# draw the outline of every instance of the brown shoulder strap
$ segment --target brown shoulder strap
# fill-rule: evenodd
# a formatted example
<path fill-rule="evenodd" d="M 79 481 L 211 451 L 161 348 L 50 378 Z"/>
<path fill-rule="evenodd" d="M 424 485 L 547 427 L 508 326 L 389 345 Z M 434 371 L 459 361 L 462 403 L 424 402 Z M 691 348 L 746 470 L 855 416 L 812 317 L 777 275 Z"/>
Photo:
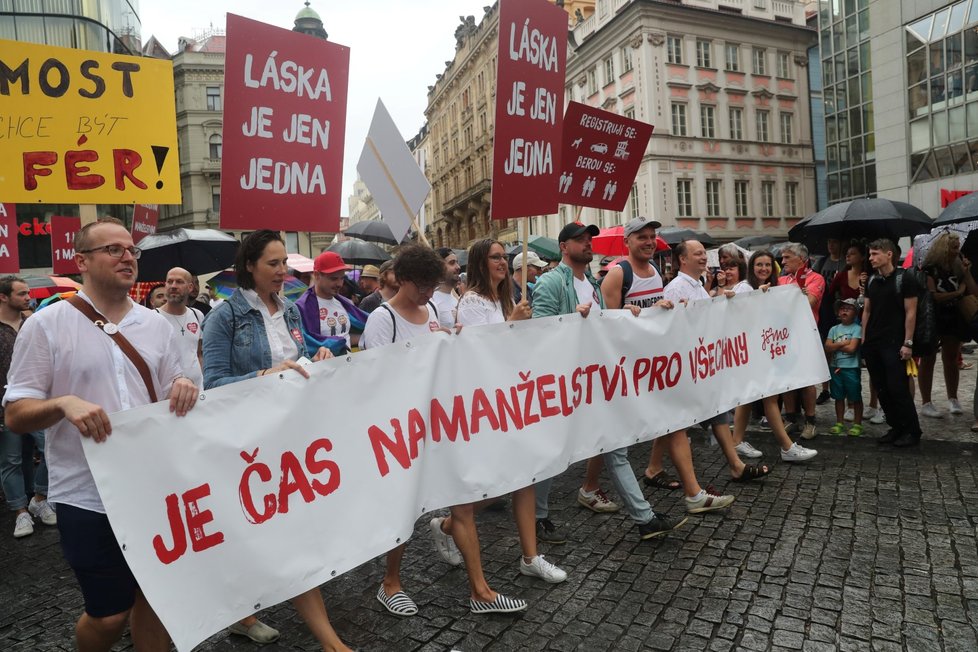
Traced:
<path fill-rule="evenodd" d="M 114 341 L 137 369 L 145 385 L 151 400 L 154 404 L 158 399 L 147 363 L 128 340 L 117 330 L 111 333 L 104 328 L 109 322 L 105 317 L 95 310 L 93 306 L 76 294 L 66 299 L 70 304 L 91 320 L 94 324 Z"/>

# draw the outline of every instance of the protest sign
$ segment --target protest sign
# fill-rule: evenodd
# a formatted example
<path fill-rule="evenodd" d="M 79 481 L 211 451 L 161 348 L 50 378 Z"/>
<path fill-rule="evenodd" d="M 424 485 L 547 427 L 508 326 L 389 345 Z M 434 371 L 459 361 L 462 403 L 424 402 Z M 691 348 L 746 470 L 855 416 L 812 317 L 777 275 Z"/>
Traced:
<path fill-rule="evenodd" d="M 562 161 L 558 185 L 561 203 L 619 211 L 625 207 L 653 129 L 651 125 L 616 114 L 571 101 L 565 113 L 562 148 Z"/>
<path fill-rule="evenodd" d="M 170 61 L 56 47 L 17 41 L 0 40 L 0 94 L 3 98 L 0 132 L 4 145 L 4 155 L 0 157 L 0 196 L 17 203 L 120 204 L 146 201 L 173 204 L 181 202 L 172 65 Z"/>
<path fill-rule="evenodd" d="M 79 274 L 80 272 L 75 260 L 74 237 L 81 227 L 80 217 L 53 216 L 50 219 L 50 227 L 52 254 L 51 258 L 53 273 L 58 275 Z"/>
<path fill-rule="evenodd" d="M 131 232 L 134 244 L 138 244 L 145 236 L 154 234 L 157 228 L 159 215 L 159 209 L 158 205 L 138 204 L 134 206 L 132 227 Z"/>
<path fill-rule="evenodd" d="M 567 41 L 567 14 L 563 9 L 543 0 L 500 0 L 495 122 L 493 161 L 491 218 L 496 219 L 552 214 L 557 211 L 559 201 L 557 194 L 561 147 Z"/>
<path fill-rule="evenodd" d="M 287 231 L 335 232 L 339 229 L 342 173 L 350 51 L 347 47 L 228 13 L 223 141 L 221 228 L 249 230 L 263 228 Z"/>
<path fill-rule="evenodd" d="M 182 651 L 245 615 L 290 598 L 351 569 L 409 539 L 417 518 L 433 509 L 498 496 L 562 472 L 573 462 L 690 426 L 743 403 L 828 379 L 828 370 L 812 313 L 798 288 L 786 288 L 703 301 L 669 310 L 649 308 L 637 319 L 628 311 L 593 311 L 586 320 L 577 314 L 463 329 L 457 337 L 438 333 L 312 365 L 308 381 L 291 371 L 208 390 L 186 418 L 173 417 L 166 402 L 112 415 L 112 436 L 103 445 L 83 438 L 86 455 L 116 536 L 143 591 Z"/>
<path fill-rule="evenodd" d="M 417 228 L 416 217 L 430 191 L 431 187 L 382 101 L 378 99 L 377 105 L 357 167 L 357 171 L 371 193 L 383 219 L 390 227 L 395 239 L 400 242 L 413 225 Z"/>
<path fill-rule="evenodd" d="M 20 271 L 18 237 L 19 232 L 16 217 L 15 204 L 0 203 L 0 273 L 7 274 L 13 274 Z"/>

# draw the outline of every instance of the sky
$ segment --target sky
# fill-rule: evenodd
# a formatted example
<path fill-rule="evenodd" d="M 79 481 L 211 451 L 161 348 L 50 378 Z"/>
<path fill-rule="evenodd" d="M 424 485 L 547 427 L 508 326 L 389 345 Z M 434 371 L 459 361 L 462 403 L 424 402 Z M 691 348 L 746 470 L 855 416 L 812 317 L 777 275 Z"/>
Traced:
<path fill-rule="evenodd" d="M 343 179 L 344 200 L 341 214 L 348 214 L 346 199 L 352 192 L 356 168 L 378 97 L 382 99 L 406 141 L 413 137 L 424 123 L 424 110 L 427 104 L 427 86 L 433 85 L 455 53 L 454 32 L 461 16 L 474 15 L 478 24 L 484 14 L 483 7 L 492 5 L 494 0 L 311 0 L 311 7 L 321 16 L 330 41 L 352 48 Z M 305 4 L 298 0 L 152 0 L 140 0 L 141 37 L 144 43 L 153 35 L 169 52 L 175 53 L 179 36 L 189 36 L 211 27 L 224 29 L 227 11 L 286 29 L 293 28 L 295 15 Z"/>

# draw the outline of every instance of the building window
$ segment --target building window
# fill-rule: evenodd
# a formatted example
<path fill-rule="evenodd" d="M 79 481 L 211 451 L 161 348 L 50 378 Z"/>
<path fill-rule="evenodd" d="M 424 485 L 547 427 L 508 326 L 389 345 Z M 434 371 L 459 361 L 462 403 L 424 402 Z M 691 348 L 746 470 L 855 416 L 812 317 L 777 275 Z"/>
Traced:
<path fill-rule="evenodd" d="M 740 61 L 740 48 L 739 44 L 727 43 L 725 46 L 725 71 L 738 72 L 741 70 Z"/>
<path fill-rule="evenodd" d="M 785 144 L 789 144 L 793 143 L 793 115 L 790 113 L 782 112 L 780 115 L 780 126 L 781 142 Z"/>
<path fill-rule="evenodd" d="M 774 191 L 775 183 L 771 181 L 763 181 L 761 187 L 762 212 L 764 217 L 774 217 Z"/>
<path fill-rule="evenodd" d="M 631 51 L 629 45 L 621 49 L 621 54 L 622 72 L 627 73 L 633 69 L 632 56 Z"/>
<path fill-rule="evenodd" d="M 784 52 L 778 52 L 778 77 L 788 79 L 792 78 L 791 69 L 790 53 Z"/>
<path fill-rule="evenodd" d="M 206 102 L 207 110 L 212 111 L 222 111 L 221 91 L 220 87 L 207 86 L 206 89 Z"/>
<path fill-rule="evenodd" d="M 596 71 L 593 67 L 587 71 L 587 91 L 589 96 L 596 94 L 598 90 L 598 87 L 596 75 Z"/>
<path fill-rule="evenodd" d="M 715 117 L 715 107 L 711 105 L 704 105 L 700 107 L 701 129 L 701 136 L 704 138 L 716 138 Z"/>
<path fill-rule="evenodd" d="M 614 64 L 614 57 L 610 55 L 605 59 L 604 63 L 605 85 L 613 83 L 615 77 Z"/>
<path fill-rule="evenodd" d="M 631 218 L 639 217 L 640 213 L 639 186 L 636 184 L 633 186 L 629 201 L 629 209 Z"/>
<path fill-rule="evenodd" d="M 734 185 L 735 209 L 735 213 L 737 217 L 747 217 L 749 213 L 749 181 L 736 181 Z"/>
<path fill-rule="evenodd" d="M 212 210 L 215 214 L 220 212 L 221 198 L 220 187 L 215 185 L 212 189 Z"/>
<path fill-rule="evenodd" d="M 687 136 L 687 127 L 686 104 L 674 103 L 671 105 L 672 127 L 672 134 L 675 136 Z"/>
<path fill-rule="evenodd" d="M 209 158 L 212 160 L 220 160 L 222 157 L 222 136 L 218 135 L 212 135 L 209 140 Z"/>
<path fill-rule="evenodd" d="M 769 142 L 769 111 L 757 109 L 756 112 L 756 124 L 757 140 L 761 142 Z"/>
<path fill-rule="evenodd" d="M 697 67 L 712 68 L 712 42 L 708 40 L 699 39 L 696 41 L 697 63 Z"/>
<path fill-rule="evenodd" d="M 627 118 L 631 119 L 635 119 L 635 108 L 633 107 L 629 107 L 625 109 L 623 115 Z"/>
<path fill-rule="evenodd" d="M 692 184 L 692 180 L 679 180 L 677 183 L 677 215 L 680 217 L 692 217 L 692 193 L 691 188 Z"/>
<path fill-rule="evenodd" d="M 671 35 L 667 37 L 667 61 L 671 64 L 683 64 L 683 55 L 682 51 L 683 41 L 682 37 Z"/>
<path fill-rule="evenodd" d="M 739 107 L 729 107 L 729 122 L 730 136 L 731 140 L 744 140 L 743 129 L 743 109 Z"/>
<path fill-rule="evenodd" d="M 762 48 L 752 48 L 752 71 L 754 75 L 766 75 L 766 50 Z"/>
<path fill-rule="evenodd" d="M 719 217 L 721 211 L 720 207 L 721 183 L 719 180 L 706 180 L 706 201 L 707 215 L 710 217 Z"/>
<path fill-rule="evenodd" d="M 798 216 L 797 205 L 797 192 L 798 184 L 794 182 L 786 183 L 785 190 L 786 216 L 793 217 Z"/>

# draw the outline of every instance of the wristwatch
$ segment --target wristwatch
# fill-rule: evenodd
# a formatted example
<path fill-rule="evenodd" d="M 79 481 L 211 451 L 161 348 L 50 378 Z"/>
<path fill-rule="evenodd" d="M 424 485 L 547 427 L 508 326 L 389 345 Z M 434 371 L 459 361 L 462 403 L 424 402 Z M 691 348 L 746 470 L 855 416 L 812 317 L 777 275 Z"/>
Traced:
<path fill-rule="evenodd" d="M 907 339 L 903 344 L 903 346 L 905 346 L 909 348 L 912 348 L 913 344 L 913 340 Z"/>

